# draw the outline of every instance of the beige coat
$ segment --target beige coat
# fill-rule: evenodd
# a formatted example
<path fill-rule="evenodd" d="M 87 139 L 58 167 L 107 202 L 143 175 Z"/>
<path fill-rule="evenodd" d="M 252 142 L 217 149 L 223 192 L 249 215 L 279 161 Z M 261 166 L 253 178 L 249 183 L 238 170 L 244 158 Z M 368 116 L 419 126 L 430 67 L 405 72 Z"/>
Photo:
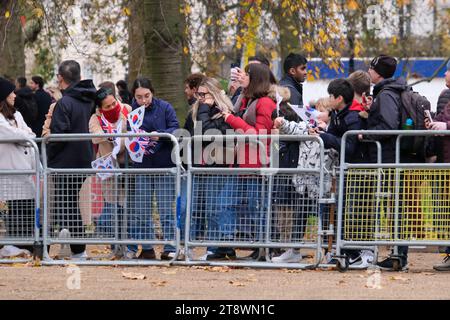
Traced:
<path fill-rule="evenodd" d="M 25 143 L 0 143 L 0 170 L 35 170 L 35 150 Z M 0 201 L 10 200 L 31 199 L 35 199 L 35 184 L 31 175 L 0 175 Z M 26 124 L 20 112 L 16 111 L 14 115 L 16 121 L 8 120 L 0 113 L 0 139 L 4 139 L 15 138 L 20 139 L 35 138 L 35 135 L 32 131 Z"/>
<path fill-rule="evenodd" d="M 96 158 L 106 156 L 112 153 L 113 147 L 113 142 L 108 140 L 107 138 L 93 138 L 92 141 L 94 144 L 98 145 L 98 150 Z M 95 114 L 92 115 L 89 122 L 89 132 L 92 134 L 104 134 L 104 132 L 99 121 L 98 117 L 101 116 L 99 109 L 97 109 Z M 117 157 L 120 164 L 124 164 L 125 154 L 126 150 L 125 149 L 124 139 L 122 137 L 120 151 Z M 122 121 L 122 133 L 127 133 L 127 120 L 121 111 L 120 118 Z M 128 113 L 132 111 L 131 106 L 124 104 L 122 104 L 122 108 L 126 108 L 128 111 Z M 116 122 L 115 124 L 112 124 L 114 128 L 118 127 Z"/>
<path fill-rule="evenodd" d="M 123 205 L 124 197 L 125 199 L 124 191 L 120 184 L 116 188 L 114 178 L 110 178 L 102 181 L 102 192 L 105 202 L 112 203 L 116 203 L 116 189 L 117 191 L 117 195 L 119 199 L 119 203 Z M 113 143 L 105 138 L 93 138 L 92 140 L 94 144 L 98 145 L 98 150 L 96 156 L 98 158 L 106 156 L 112 153 L 113 147 Z M 102 128 L 98 117 L 102 115 L 97 109 L 95 114 L 92 115 L 89 122 L 89 130 L 91 134 L 105 134 Z M 120 151 L 117 157 L 119 163 L 123 164 L 125 160 L 126 150 L 124 140 L 122 137 L 121 142 Z M 127 133 L 127 119 L 121 111 L 120 118 L 122 121 L 122 133 Z M 122 103 L 122 108 L 126 108 L 129 113 L 133 109 L 128 105 Z M 117 123 L 111 125 L 115 128 L 117 127 Z"/>
<path fill-rule="evenodd" d="M 51 104 L 49 108 L 49 110 L 46 116 L 46 120 L 44 122 L 42 133 L 42 137 L 44 137 L 50 134 L 50 127 L 52 116 L 56 103 L 56 102 L 52 104 Z"/>

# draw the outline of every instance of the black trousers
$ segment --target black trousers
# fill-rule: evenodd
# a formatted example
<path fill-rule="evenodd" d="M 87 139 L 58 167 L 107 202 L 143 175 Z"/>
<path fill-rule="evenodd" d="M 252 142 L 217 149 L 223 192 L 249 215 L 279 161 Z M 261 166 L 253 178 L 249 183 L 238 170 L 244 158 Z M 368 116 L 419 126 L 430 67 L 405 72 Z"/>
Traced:
<path fill-rule="evenodd" d="M 55 186 L 55 202 L 54 206 L 55 212 L 55 221 L 54 226 L 60 230 L 63 229 L 68 229 L 71 234 L 71 238 L 79 238 L 83 237 L 84 231 L 78 200 L 81 187 L 86 177 L 75 175 L 56 175 L 54 180 Z M 86 246 L 82 244 L 70 244 L 71 250 L 75 255 L 85 251 Z"/>

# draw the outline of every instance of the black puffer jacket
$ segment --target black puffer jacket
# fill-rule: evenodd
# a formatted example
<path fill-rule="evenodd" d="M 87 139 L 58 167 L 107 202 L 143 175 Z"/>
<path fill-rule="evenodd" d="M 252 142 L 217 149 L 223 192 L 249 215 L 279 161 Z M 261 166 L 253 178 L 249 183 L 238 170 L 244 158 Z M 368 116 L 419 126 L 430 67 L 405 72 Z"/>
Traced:
<path fill-rule="evenodd" d="M 393 79 L 392 77 L 384 80 L 376 85 L 373 90 L 373 94 L 374 100 L 369 112 L 367 123 L 367 130 L 398 130 L 400 127 L 401 92 L 405 90 L 407 86 L 407 84 L 404 78 Z M 382 148 L 382 163 L 391 163 L 395 162 L 395 146 L 396 136 L 370 136 L 371 139 L 380 141 Z M 375 144 L 369 144 L 369 162 L 376 162 L 377 158 L 377 149 Z"/>
<path fill-rule="evenodd" d="M 194 133 L 197 133 L 198 129 L 197 127 L 201 125 L 202 134 L 218 134 L 217 130 L 222 134 L 226 134 L 228 130 L 232 130 L 231 126 L 225 122 L 223 117 L 216 117 L 221 111 L 214 106 L 210 106 L 206 104 L 199 104 L 196 117 L 196 121 Z M 210 165 L 217 166 L 224 167 L 231 165 L 232 163 L 225 164 L 224 154 L 220 156 L 222 156 L 222 162 L 218 164 L 216 163 Z M 231 152 L 229 156 L 233 155 L 233 161 L 234 159 L 234 154 L 233 150 L 227 150 L 225 147 L 225 139 L 223 148 L 217 149 L 217 152 Z M 213 142 L 204 142 L 202 145 L 203 149 L 204 149 Z M 208 153 L 209 156 L 214 157 L 219 157 L 214 150 L 212 154 Z M 202 152 L 204 153 L 203 162 L 212 160 L 212 158 L 209 159 L 205 159 L 206 152 Z M 199 155 L 194 154 L 194 158 L 198 163 Z M 205 165 L 207 163 L 202 163 Z"/>
<path fill-rule="evenodd" d="M 71 86 L 64 91 L 63 96 L 57 103 L 53 112 L 50 128 L 51 134 L 80 134 L 89 133 L 89 121 L 94 104 L 96 88 L 91 80 L 85 80 Z M 52 168 L 90 168 L 93 157 L 93 150 L 91 140 L 87 141 L 55 142 L 49 144 L 48 149 L 48 166 Z"/>

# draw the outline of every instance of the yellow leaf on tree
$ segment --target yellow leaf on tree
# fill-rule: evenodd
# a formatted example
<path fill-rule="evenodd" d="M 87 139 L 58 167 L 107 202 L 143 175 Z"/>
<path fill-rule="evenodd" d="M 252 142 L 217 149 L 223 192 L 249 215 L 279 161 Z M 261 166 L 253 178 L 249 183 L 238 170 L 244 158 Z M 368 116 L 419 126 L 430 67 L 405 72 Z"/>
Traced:
<path fill-rule="evenodd" d="M 7 18 L 7 20 L 10 16 L 10 11 L 7 10 L 5 13 L 5 18 Z"/>
<path fill-rule="evenodd" d="M 38 18 L 40 18 L 44 16 L 44 11 L 40 8 L 36 8 L 33 10 L 33 14 Z"/>
<path fill-rule="evenodd" d="M 304 47 L 307 52 L 313 52 L 314 50 L 314 46 L 312 42 L 308 41 L 306 43 L 305 41 Z"/>
<path fill-rule="evenodd" d="M 311 70 L 309 70 L 307 74 L 307 81 L 310 82 L 315 80 L 314 76 L 313 75 Z"/>
<path fill-rule="evenodd" d="M 334 50 L 330 47 L 329 47 L 327 51 L 327 55 L 331 57 L 333 57 L 335 54 Z"/>
<path fill-rule="evenodd" d="M 187 48 L 186 45 L 183 49 L 184 54 L 187 55 L 189 52 L 188 46 Z"/>
<path fill-rule="evenodd" d="M 299 31 L 295 30 L 291 33 L 295 36 L 298 36 L 298 32 Z"/>
<path fill-rule="evenodd" d="M 359 44 L 357 43 L 355 46 L 354 51 L 354 55 L 358 57 L 360 52 L 361 52 L 361 48 Z"/>
<path fill-rule="evenodd" d="M 131 12 L 129 8 L 128 7 L 124 7 L 123 9 L 123 13 L 127 16 L 130 16 L 131 14 Z"/>
<path fill-rule="evenodd" d="M 397 44 L 397 38 L 398 37 L 394 36 L 393 35 L 392 42 L 394 45 Z"/>
<path fill-rule="evenodd" d="M 113 44 L 114 42 L 114 40 L 112 36 L 108 36 L 107 40 L 108 42 L 108 44 Z"/>
<path fill-rule="evenodd" d="M 358 1 L 353 0 L 349 0 L 348 2 L 347 0 L 347 8 L 350 10 L 357 10 L 359 6 L 357 2 Z"/>
<path fill-rule="evenodd" d="M 206 24 L 209 25 L 210 25 L 212 21 L 211 17 L 210 16 L 207 20 Z"/>

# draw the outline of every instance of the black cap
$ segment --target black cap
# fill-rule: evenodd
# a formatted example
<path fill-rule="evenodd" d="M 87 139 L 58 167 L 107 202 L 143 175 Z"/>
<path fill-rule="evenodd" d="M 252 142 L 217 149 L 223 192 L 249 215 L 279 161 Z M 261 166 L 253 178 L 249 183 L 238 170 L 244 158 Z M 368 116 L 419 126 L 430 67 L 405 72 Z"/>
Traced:
<path fill-rule="evenodd" d="M 370 68 L 374 70 L 382 77 L 386 79 L 392 77 L 396 71 L 397 63 L 396 59 L 393 57 L 385 55 L 379 55 L 379 56 L 375 58 L 371 61 Z"/>
<path fill-rule="evenodd" d="M 4 101 L 15 89 L 15 86 L 9 81 L 5 79 L 0 77 L 0 101 Z"/>

